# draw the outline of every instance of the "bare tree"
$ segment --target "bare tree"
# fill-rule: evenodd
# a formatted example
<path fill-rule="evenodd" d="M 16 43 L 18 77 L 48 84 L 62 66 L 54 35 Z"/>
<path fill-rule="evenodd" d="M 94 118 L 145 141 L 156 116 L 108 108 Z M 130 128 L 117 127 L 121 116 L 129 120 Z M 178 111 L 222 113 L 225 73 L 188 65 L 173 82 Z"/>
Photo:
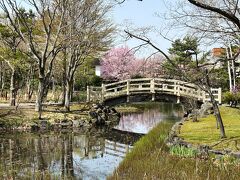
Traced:
<path fill-rule="evenodd" d="M 215 43 L 217 42 L 223 44 L 226 48 L 227 57 L 228 63 L 230 88 L 230 92 L 235 86 L 236 78 L 235 64 L 235 60 L 239 54 L 240 50 L 239 50 L 233 54 L 231 50 L 231 46 L 238 46 L 238 48 L 240 44 L 239 37 L 240 19 L 239 0 L 214 0 L 210 1 L 184 0 L 180 0 L 178 5 L 172 6 L 170 15 L 169 16 L 172 21 L 173 27 L 180 26 L 178 27 L 186 28 L 195 36 L 197 36 L 205 41 L 205 44 L 209 45 L 209 43 Z M 230 53 L 228 53 L 228 46 L 230 50 Z"/>
<path fill-rule="evenodd" d="M 107 50 L 112 41 L 112 35 L 114 28 L 112 24 L 106 16 L 111 9 L 111 5 L 106 5 L 103 0 L 82 0 L 84 1 L 71 0 L 68 7 L 67 12 L 68 16 L 66 19 L 67 29 L 63 33 L 66 38 L 68 43 L 65 48 L 64 55 L 65 53 L 64 61 L 65 87 L 65 92 L 64 105 L 66 110 L 70 111 L 70 103 L 75 73 L 78 67 L 83 64 L 83 62 L 90 58 L 98 57 L 101 52 Z"/>
<path fill-rule="evenodd" d="M 1 50 L 1 54 L 0 58 L 7 63 L 9 67 L 11 70 L 10 91 L 10 106 L 15 106 L 16 104 L 17 93 L 18 89 L 17 76 L 19 72 L 20 68 L 19 67 L 24 63 L 20 60 L 23 60 L 24 55 L 21 53 L 20 48 L 21 39 L 13 30 L 8 24 L 4 24 L 4 22 L 3 21 L 0 25 L 0 37 L 1 41 L 0 46 Z"/>
<path fill-rule="evenodd" d="M 66 8 L 69 0 L 25 0 L 31 10 L 28 12 L 19 5 L 17 0 L 0 0 L 0 7 L 5 14 L 9 22 L 16 32 L 24 42 L 31 53 L 34 57 L 35 60 L 38 65 L 38 77 L 39 83 L 36 104 L 36 109 L 39 113 L 39 118 L 41 118 L 42 104 L 47 87 L 53 67 L 53 63 L 56 57 L 62 48 L 62 43 L 63 39 L 60 39 L 60 34 L 63 28 L 63 21 L 66 15 Z M 16 17 L 17 21 L 13 18 Z"/>

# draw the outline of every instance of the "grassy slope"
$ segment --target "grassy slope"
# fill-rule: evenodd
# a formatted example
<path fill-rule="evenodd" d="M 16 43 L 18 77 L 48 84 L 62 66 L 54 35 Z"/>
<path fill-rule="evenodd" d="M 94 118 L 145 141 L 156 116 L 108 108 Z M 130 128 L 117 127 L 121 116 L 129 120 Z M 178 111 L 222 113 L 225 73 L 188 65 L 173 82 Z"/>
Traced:
<path fill-rule="evenodd" d="M 220 140 L 219 137 L 219 133 L 220 135 L 219 129 L 216 129 L 216 121 L 214 115 L 211 115 L 206 118 L 203 118 L 199 120 L 199 122 L 186 121 L 182 127 L 181 129 L 180 136 L 186 140 L 188 142 L 192 143 L 196 145 L 201 144 L 205 144 L 213 146 L 214 149 L 231 149 L 235 151 L 240 151 L 240 110 L 238 109 L 227 107 L 220 107 L 220 109 L 224 124 L 227 137 L 226 139 Z"/>
<path fill-rule="evenodd" d="M 160 123 L 159 125 L 138 141 L 135 145 L 133 150 L 126 157 L 116 170 L 112 176 L 107 179 L 127 179 L 131 180 L 146 179 L 240 179 L 240 167 L 225 167 L 220 170 L 218 167 L 214 166 L 211 162 L 207 161 L 203 161 L 198 159 L 182 158 L 176 157 L 178 156 L 173 156 L 168 153 L 168 149 L 164 143 L 164 140 L 168 133 L 168 132 L 172 125 L 171 123 Z"/>

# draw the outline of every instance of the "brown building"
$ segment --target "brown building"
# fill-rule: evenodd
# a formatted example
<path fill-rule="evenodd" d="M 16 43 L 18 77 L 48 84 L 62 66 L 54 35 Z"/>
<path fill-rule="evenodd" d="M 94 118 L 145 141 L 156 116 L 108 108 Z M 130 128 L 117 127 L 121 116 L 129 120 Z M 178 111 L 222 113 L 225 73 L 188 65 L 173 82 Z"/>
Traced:
<path fill-rule="evenodd" d="M 226 58 L 226 48 L 213 48 L 212 51 L 212 61 L 215 61 L 220 58 L 225 56 Z M 240 77 L 240 56 L 234 61 L 235 69 L 237 77 Z M 232 47 L 233 51 L 233 54 L 236 53 L 238 48 L 234 47 L 236 48 Z M 217 63 L 217 67 L 221 67 L 221 66 L 220 62 L 218 65 Z"/>

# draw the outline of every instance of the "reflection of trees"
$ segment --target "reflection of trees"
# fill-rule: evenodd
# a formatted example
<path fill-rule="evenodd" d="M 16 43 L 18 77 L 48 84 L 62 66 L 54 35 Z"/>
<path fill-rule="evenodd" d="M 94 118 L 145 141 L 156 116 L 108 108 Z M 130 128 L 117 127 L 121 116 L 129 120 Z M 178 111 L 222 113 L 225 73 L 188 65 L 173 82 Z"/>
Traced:
<path fill-rule="evenodd" d="M 74 179 L 76 176 L 80 178 L 85 176 L 84 175 L 91 168 L 90 164 L 83 164 L 82 162 L 90 161 L 93 159 L 98 159 L 105 158 L 104 153 L 106 156 L 106 150 L 108 147 L 108 152 L 118 155 L 118 151 L 122 149 L 127 151 L 129 149 L 122 144 L 109 139 L 106 144 L 106 135 L 105 130 L 99 130 L 97 133 L 91 132 L 75 135 L 72 133 L 59 133 L 47 135 L 45 134 L 36 135 L 28 133 L 19 134 L 0 137 L 0 179 L 24 179 L 57 179 L 63 178 L 64 179 Z M 109 148 L 111 143 L 113 146 L 111 151 Z M 110 132 L 107 136 L 111 136 Z M 120 153 L 119 157 L 123 155 Z M 103 161 L 102 163 L 108 163 Z"/>
<path fill-rule="evenodd" d="M 71 176 L 72 177 L 74 176 L 73 161 L 73 140 L 72 135 L 69 135 L 66 142 L 67 142 L 66 148 L 67 146 L 66 153 L 66 164 L 67 174 Z"/>
<path fill-rule="evenodd" d="M 67 176 L 68 177 L 74 177 L 73 157 L 73 135 L 71 134 L 63 134 L 60 140 L 61 142 L 61 176 L 63 177 Z"/>
<path fill-rule="evenodd" d="M 45 170 L 47 170 L 47 165 L 44 158 L 42 146 L 42 139 L 41 134 L 37 140 L 38 143 L 35 145 L 37 145 L 36 149 L 38 149 L 37 151 L 38 157 L 37 155 L 38 159 L 38 169 L 41 173 L 41 179 L 43 179 L 43 175 Z"/>
<path fill-rule="evenodd" d="M 156 105 L 150 109 L 147 107 L 144 108 L 143 112 L 139 113 L 135 113 L 125 114 L 122 116 L 118 126 L 114 127 L 120 130 L 133 132 L 142 133 L 146 133 L 160 122 L 168 119 L 179 120 L 182 116 L 182 114 L 179 108 L 180 107 L 173 104 L 162 103 L 160 104 L 153 103 Z"/>
<path fill-rule="evenodd" d="M 65 144 L 64 143 L 65 139 L 64 136 L 61 140 L 62 151 L 61 152 L 61 173 L 64 178 L 65 175 Z"/>

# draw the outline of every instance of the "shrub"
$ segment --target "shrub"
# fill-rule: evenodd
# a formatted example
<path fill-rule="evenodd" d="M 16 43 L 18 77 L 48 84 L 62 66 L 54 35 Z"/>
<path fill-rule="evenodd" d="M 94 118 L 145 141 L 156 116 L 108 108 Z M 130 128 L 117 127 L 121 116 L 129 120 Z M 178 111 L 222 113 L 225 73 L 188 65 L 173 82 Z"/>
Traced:
<path fill-rule="evenodd" d="M 223 102 L 230 104 L 231 106 L 235 105 L 236 106 L 240 100 L 240 92 L 236 91 L 238 92 L 228 92 L 230 91 L 226 92 L 223 94 Z"/>
<path fill-rule="evenodd" d="M 229 102 L 233 101 L 234 97 L 234 94 L 228 91 L 229 92 L 225 92 L 223 95 L 223 101 L 226 103 L 231 103 Z"/>

